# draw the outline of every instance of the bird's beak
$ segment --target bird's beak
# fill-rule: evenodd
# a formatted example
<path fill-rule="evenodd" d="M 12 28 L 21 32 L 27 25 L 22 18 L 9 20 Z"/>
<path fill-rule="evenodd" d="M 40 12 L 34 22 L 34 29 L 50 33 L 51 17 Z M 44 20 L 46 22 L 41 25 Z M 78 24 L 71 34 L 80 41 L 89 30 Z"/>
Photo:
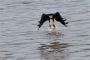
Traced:
<path fill-rule="evenodd" d="M 50 19 L 54 18 L 52 17 L 54 16 L 49 16 Z"/>

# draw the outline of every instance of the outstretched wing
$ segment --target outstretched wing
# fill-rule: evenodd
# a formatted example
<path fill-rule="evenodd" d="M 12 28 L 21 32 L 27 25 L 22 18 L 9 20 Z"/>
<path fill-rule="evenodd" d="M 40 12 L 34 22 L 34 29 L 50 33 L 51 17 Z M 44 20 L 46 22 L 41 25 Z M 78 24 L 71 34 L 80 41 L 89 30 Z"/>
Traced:
<path fill-rule="evenodd" d="M 54 14 L 56 22 L 57 21 L 62 23 L 60 24 L 62 24 L 67 27 L 66 23 L 67 24 L 69 23 L 64 21 L 66 21 L 66 19 L 62 18 L 62 16 L 58 13 L 60 12 L 57 12 Z"/>
<path fill-rule="evenodd" d="M 45 21 L 47 21 L 48 16 L 46 14 L 42 14 L 41 18 L 38 25 L 39 28 L 42 26 Z"/>

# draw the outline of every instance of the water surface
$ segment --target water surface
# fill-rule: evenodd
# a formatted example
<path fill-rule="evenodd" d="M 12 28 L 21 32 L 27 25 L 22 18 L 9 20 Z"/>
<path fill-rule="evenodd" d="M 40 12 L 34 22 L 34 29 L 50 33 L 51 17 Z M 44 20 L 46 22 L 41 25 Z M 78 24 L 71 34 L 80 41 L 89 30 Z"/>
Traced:
<path fill-rule="evenodd" d="M 0 0 L 0 60 L 90 60 L 90 1 L 88 0 L 51 0 L 53 1 L 49 0 Z M 58 12 L 56 11 L 60 12 L 63 17 L 66 18 L 69 23 L 67 28 L 60 24 L 61 23 L 55 22 L 57 26 L 57 30 L 56 33 L 52 34 L 54 33 L 48 34 L 50 33 L 47 28 L 47 22 L 39 29 L 41 30 L 37 30 L 37 26 L 38 22 L 40 19 L 42 13 L 51 13 Z"/>

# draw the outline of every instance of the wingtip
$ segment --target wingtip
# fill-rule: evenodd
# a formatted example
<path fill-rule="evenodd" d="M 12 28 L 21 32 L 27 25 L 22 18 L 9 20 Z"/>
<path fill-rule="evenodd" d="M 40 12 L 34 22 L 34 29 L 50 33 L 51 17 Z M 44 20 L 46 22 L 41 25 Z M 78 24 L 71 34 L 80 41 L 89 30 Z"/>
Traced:
<path fill-rule="evenodd" d="M 68 27 L 66 24 L 65 27 Z"/>
<path fill-rule="evenodd" d="M 64 22 L 65 21 L 68 19 L 63 18 Z"/>
<path fill-rule="evenodd" d="M 67 25 L 69 22 L 66 22 Z"/>
<path fill-rule="evenodd" d="M 36 25 L 38 26 L 38 31 L 40 27 L 40 25 Z"/>
<path fill-rule="evenodd" d="M 68 22 L 67 21 L 65 24 L 65 27 L 69 27 L 67 26 Z"/>
<path fill-rule="evenodd" d="M 39 31 L 39 27 L 38 25 L 38 29 Z"/>

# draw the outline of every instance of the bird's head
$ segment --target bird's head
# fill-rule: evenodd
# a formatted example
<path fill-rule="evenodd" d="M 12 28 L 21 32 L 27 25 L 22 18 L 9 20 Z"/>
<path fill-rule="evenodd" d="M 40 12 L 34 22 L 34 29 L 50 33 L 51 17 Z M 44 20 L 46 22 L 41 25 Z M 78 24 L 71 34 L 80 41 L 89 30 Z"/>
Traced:
<path fill-rule="evenodd" d="M 48 17 L 51 19 L 54 17 L 51 15 Z"/>

